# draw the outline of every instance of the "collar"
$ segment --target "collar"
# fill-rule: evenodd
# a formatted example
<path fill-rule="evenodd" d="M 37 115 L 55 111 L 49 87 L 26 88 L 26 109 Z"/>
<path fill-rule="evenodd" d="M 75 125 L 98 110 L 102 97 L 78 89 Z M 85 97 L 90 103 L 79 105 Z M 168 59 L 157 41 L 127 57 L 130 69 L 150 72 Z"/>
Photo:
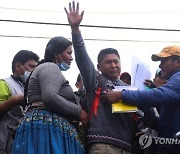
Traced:
<path fill-rule="evenodd" d="M 22 80 L 18 77 L 16 77 L 12 75 L 11 76 L 12 78 L 22 86 L 24 86 L 24 84 Z"/>
<path fill-rule="evenodd" d="M 178 69 L 170 75 L 167 79 L 169 80 L 169 78 L 172 78 L 170 77 L 176 73 L 180 72 L 180 69 Z"/>

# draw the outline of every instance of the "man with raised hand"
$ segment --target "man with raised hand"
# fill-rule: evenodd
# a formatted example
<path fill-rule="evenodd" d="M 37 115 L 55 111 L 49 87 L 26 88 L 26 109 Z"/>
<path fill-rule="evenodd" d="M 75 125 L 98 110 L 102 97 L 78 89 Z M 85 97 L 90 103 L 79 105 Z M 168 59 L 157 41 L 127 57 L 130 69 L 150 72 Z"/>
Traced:
<path fill-rule="evenodd" d="M 119 77 L 121 70 L 120 60 L 120 56 L 117 50 L 112 48 L 108 48 L 101 50 L 98 56 L 98 63 L 97 65 L 98 71 L 96 71 L 92 62 L 86 50 L 84 42 L 79 29 L 79 25 L 82 20 L 84 12 L 79 13 L 79 2 L 75 7 L 75 2 L 71 2 L 73 3 L 69 3 L 69 11 L 65 8 L 70 26 L 72 31 L 72 39 L 75 52 L 75 59 L 78 67 L 82 76 L 84 85 L 87 93 L 87 98 L 88 106 L 90 117 L 90 121 L 89 126 L 87 132 L 87 138 L 88 154 L 102 154 L 106 153 L 113 154 L 131 154 L 131 140 L 133 128 L 132 121 L 130 114 L 126 113 L 120 114 L 113 114 L 112 111 L 111 104 L 106 103 L 105 104 L 101 98 L 108 90 L 112 90 L 113 87 L 119 85 L 117 86 L 127 85 L 119 79 Z"/>

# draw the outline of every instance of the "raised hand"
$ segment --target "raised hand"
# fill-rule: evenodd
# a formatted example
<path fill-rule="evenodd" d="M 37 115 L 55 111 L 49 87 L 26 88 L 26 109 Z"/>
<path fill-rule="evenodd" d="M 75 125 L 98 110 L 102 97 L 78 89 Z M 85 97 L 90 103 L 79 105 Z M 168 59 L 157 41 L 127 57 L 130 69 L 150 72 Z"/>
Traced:
<path fill-rule="evenodd" d="M 64 8 L 67 15 L 68 21 L 72 29 L 75 28 L 79 30 L 79 25 L 81 22 L 83 17 L 84 11 L 82 11 L 80 15 L 79 10 L 79 5 L 78 1 L 76 6 L 75 7 L 75 2 L 73 1 L 74 2 L 70 2 L 69 5 L 69 11 L 65 8 Z"/>

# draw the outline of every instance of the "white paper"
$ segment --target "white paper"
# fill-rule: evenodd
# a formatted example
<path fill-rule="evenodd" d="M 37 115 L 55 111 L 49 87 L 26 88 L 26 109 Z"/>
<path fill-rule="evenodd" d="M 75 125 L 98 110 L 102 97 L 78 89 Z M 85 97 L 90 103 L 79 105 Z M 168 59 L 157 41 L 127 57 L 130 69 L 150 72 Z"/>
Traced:
<path fill-rule="evenodd" d="M 114 86 L 115 90 L 114 88 L 113 91 L 121 91 L 125 89 L 130 90 L 138 90 L 137 87 L 133 86 Z"/>
<path fill-rule="evenodd" d="M 145 63 L 139 60 L 138 58 L 134 57 L 133 56 L 132 63 L 132 85 L 138 88 L 138 90 L 145 90 L 145 88 L 144 81 L 147 79 L 149 79 L 150 81 L 151 77 L 151 73 L 149 67 L 150 66 Z"/>

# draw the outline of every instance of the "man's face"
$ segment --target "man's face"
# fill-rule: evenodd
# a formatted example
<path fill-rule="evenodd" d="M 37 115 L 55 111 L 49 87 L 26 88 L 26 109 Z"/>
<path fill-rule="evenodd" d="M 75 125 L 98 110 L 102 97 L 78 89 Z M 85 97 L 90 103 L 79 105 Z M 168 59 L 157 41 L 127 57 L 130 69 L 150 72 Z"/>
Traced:
<path fill-rule="evenodd" d="M 105 75 L 108 79 L 113 80 L 119 79 L 117 78 L 119 77 L 121 70 L 120 60 L 119 57 L 115 54 L 109 54 L 107 55 L 106 55 L 102 61 L 97 65 L 99 71 L 101 71 L 103 75 Z"/>
<path fill-rule="evenodd" d="M 24 74 L 25 72 L 25 70 L 29 72 L 32 72 L 35 67 L 37 66 L 37 62 L 34 60 L 28 60 L 27 62 L 22 65 L 23 64 L 19 64 L 18 67 L 19 76 Z"/>
<path fill-rule="evenodd" d="M 159 66 L 161 68 L 162 76 L 167 79 L 178 69 L 180 69 L 180 62 L 177 60 L 173 60 L 172 58 L 168 57 L 166 58 L 162 58 L 161 62 Z"/>
<path fill-rule="evenodd" d="M 37 62 L 34 60 L 30 60 L 26 62 L 23 66 L 26 71 L 32 72 L 37 65 Z"/>

